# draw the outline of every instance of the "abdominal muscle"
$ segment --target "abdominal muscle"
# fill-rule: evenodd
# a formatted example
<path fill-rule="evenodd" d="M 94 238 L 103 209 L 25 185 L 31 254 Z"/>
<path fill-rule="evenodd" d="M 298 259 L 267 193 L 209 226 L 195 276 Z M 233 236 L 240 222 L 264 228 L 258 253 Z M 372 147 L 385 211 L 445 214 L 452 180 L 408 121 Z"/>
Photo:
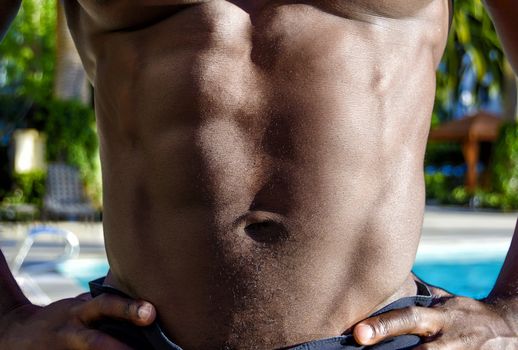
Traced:
<path fill-rule="evenodd" d="M 403 41 L 397 52 L 387 43 L 387 31 L 378 32 L 364 23 L 348 22 L 304 5 L 281 7 L 256 21 L 253 36 L 242 35 L 247 24 L 236 7 L 220 8 L 210 3 L 199 7 L 211 13 L 212 31 L 191 34 L 191 46 L 180 51 L 172 34 L 167 42 L 139 43 L 139 53 L 131 51 L 131 38 L 106 38 L 106 46 L 122 50 L 120 56 L 104 59 L 96 68 L 96 105 L 101 143 L 104 190 L 104 225 L 111 272 L 108 282 L 136 297 L 149 300 L 157 307 L 159 319 L 170 338 L 186 349 L 272 349 L 339 334 L 389 301 L 415 292 L 408 279 L 419 238 L 423 207 L 422 161 L 434 89 L 434 63 L 426 42 L 405 40 L 395 32 L 390 36 Z M 230 16 L 237 25 L 217 26 L 219 16 Z M 172 20 L 150 29 L 159 32 L 174 24 Z M 319 32 L 310 31 L 318 23 Z"/>
<path fill-rule="evenodd" d="M 413 198 L 404 205 L 397 205 L 399 199 L 375 205 L 365 203 L 367 198 L 353 195 L 347 209 L 335 211 L 336 203 L 327 203 L 322 196 L 313 202 L 313 192 L 304 190 L 309 198 L 307 203 L 296 201 L 294 205 L 307 208 L 291 208 L 283 215 L 273 212 L 243 210 L 244 220 L 240 221 L 238 213 L 232 216 L 239 224 L 221 226 L 215 222 L 213 209 L 196 207 L 172 208 L 160 200 L 149 206 L 132 203 L 128 208 L 142 213 L 129 220 L 122 219 L 127 212 L 108 211 L 105 220 L 106 244 L 113 277 L 106 281 L 135 297 L 151 301 L 156 306 L 161 324 L 170 338 L 185 349 L 220 349 L 226 346 L 232 349 L 272 349 L 337 335 L 392 300 L 415 293 L 407 280 L 418 240 L 421 200 Z M 334 194 L 328 201 L 335 202 Z M 409 203 L 419 209 L 407 207 Z M 117 218 L 117 224 L 110 218 Z"/>

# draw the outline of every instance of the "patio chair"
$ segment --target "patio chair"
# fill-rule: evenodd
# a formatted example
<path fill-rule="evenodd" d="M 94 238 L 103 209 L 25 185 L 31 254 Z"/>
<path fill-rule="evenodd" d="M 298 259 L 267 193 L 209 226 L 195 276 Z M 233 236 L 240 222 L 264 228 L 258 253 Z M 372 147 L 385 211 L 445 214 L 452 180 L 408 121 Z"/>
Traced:
<path fill-rule="evenodd" d="M 50 163 L 48 167 L 48 171 L 46 183 L 46 192 L 43 205 L 43 217 L 46 219 L 56 219 L 75 220 L 82 219 L 95 220 L 98 214 L 85 194 L 78 170 L 72 166 L 62 163 Z"/>

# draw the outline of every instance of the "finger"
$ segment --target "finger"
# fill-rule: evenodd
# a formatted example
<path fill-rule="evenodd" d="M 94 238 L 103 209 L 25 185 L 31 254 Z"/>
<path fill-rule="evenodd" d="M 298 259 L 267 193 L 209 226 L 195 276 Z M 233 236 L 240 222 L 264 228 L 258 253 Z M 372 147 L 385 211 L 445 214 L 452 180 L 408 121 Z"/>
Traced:
<path fill-rule="evenodd" d="M 83 329 L 76 329 L 68 334 L 66 336 L 67 349 L 80 350 L 103 350 L 107 349 L 114 350 L 130 350 L 132 348 L 114 338 L 102 332 L 95 330 L 85 328 Z"/>
<path fill-rule="evenodd" d="M 156 312 L 152 304 L 144 301 L 137 301 L 113 295 L 103 294 L 87 302 L 80 305 L 77 311 L 77 314 L 80 320 L 85 324 L 91 324 L 91 323 L 104 318 L 110 318 L 128 321 L 139 326 L 145 326 L 151 324 L 154 320 L 156 316 Z"/>
<path fill-rule="evenodd" d="M 365 320 L 356 325 L 353 330 L 353 335 L 357 342 L 362 345 L 372 345 L 389 338 L 405 334 L 414 334 L 419 336 L 428 337 L 436 335 L 443 329 L 445 322 L 445 318 L 443 312 L 436 309 L 420 307 L 409 307 L 388 312 Z"/>

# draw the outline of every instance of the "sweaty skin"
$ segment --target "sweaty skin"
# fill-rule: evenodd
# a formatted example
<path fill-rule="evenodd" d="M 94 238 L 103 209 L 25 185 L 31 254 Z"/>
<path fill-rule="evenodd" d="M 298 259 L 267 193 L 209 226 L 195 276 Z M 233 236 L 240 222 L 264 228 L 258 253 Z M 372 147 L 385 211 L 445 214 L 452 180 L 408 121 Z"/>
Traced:
<path fill-rule="evenodd" d="M 94 88 L 100 140 L 104 190 L 104 227 L 111 272 L 108 282 L 131 295 L 154 303 L 167 334 L 185 349 L 248 348 L 270 349 L 339 334 L 392 299 L 416 293 L 409 276 L 419 239 L 424 205 L 423 160 L 435 90 L 435 70 L 442 54 L 448 32 L 449 2 L 445 0 L 212 1 L 66 0 L 68 22 Z"/>

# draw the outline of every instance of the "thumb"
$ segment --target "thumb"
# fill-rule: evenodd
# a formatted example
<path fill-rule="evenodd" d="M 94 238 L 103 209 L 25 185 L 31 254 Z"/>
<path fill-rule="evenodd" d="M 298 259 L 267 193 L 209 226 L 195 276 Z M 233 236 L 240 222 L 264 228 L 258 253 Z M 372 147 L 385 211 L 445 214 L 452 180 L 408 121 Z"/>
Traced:
<path fill-rule="evenodd" d="M 406 334 L 412 334 L 425 337 L 429 337 L 438 334 L 442 329 L 444 325 L 444 317 L 442 312 L 435 309 L 420 307 L 410 307 L 391 311 L 377 316 L 366 319 L 357 324 L 353 330 L 353 335 L 357 343 L 364 345 L 373 345 L 387 339 Z"/>

